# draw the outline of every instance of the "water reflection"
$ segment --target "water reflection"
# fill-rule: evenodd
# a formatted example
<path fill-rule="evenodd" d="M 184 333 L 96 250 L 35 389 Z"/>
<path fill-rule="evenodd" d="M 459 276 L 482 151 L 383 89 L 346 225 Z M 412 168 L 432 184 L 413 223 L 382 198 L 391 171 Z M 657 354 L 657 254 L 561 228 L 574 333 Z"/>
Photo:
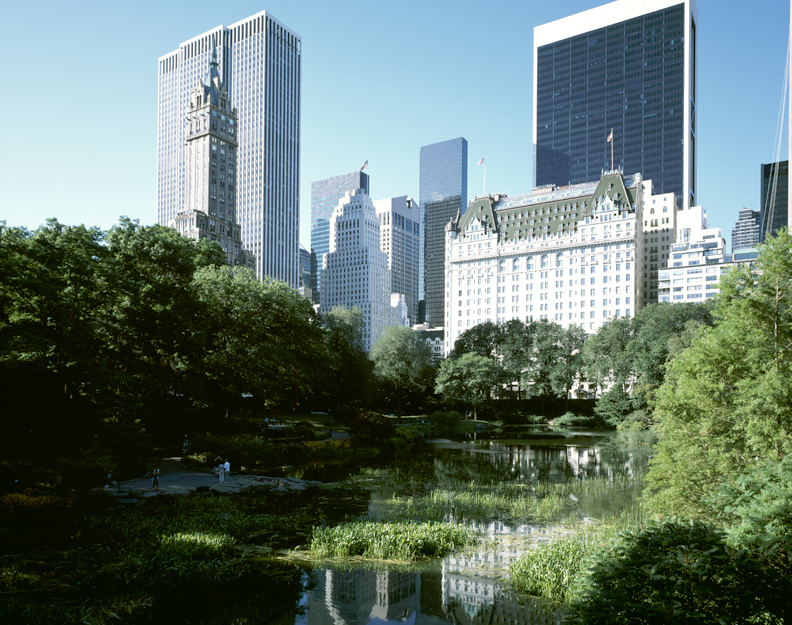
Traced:
<path fill-rule="evenodd" d="M 419 573 L 415 572 L 317 569 L 310 574 L 316 587 L 306 591 L 304 601 L 308 613 L 297 623 L 342 625 L 425 624 L 456 623 L 460 624 L 509 623 L 516 625 L 534 623 L 562 623 L 564 611 L 540 600 L 521 605 L 500 588 L 498 581 L 506 574 L 509 566 L 529 549 L 569 532 L 569 526 L 557 524 L 534 524 L 510 525 L 500 521 L 485 524 L 473 524 L 489 537 L 487 547 L 448 557 Z M 602 440 L 587 435 L 568 438 L 555 436 L 531 441 L 482 441 L 463 443 L 438 441 L 427 457 L 413 457 L 402 475 L 418 491 L 450 486 L 461 481 L 482 484 L 493 482 L 559 483 L 597 478 L 635 477 L 646 468 L 644 455 L 601 444 Z M 583 521 L 618 511 L 632 500 L 633 492 L 617 489 L 573 499 Z"/>

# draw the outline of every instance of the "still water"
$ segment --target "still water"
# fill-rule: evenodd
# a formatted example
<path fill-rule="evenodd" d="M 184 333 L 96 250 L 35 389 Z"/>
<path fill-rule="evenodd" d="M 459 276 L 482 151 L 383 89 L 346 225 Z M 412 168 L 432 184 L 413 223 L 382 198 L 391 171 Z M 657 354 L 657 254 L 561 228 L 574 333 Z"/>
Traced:
<path fill-rule="evenodd" d="M 561 623 L 564 611 L 538 601 L 518 603 L 499 587 L 499 579 L 505 575 L 510 564 L 527 550 L 569 531 L 567 524 L 509 525 L 500 520 L 479 527 L 489 539 L 487 548 L 447 557 L 419 572 L 348 570 L 318 568 L 306 572 L 307 588 L 300 599 L 304 611 L 294 623 L 307 625 L 351 625 L 477 623 Z M 492 481 L 561 482 L 598 477 L 634 476 L 645 469 L 647 457 L 607 444 L 607 438 L 579 433 L 575 437 L 462 443 L 434 442 L 434 461 L 427 481 L 436 483 L 451 479 Z M 583 523 L 593 521 L 606 513 L 616 513 L 632 499 L 622 491 L 612 496 L 581 497 L 572 507 Z"/>
<path fill-rule="evenodd" d="M 488 539 L 484 546 L 423 565 L 419 570 L 346 566 L 320 567 L 306 564 L 283 571 L 283 578 L 239 590 L 230 597 L 203 598 L 183 610 L 174 621 L 210 625 L 220 623 L 296 625 L 497 624 L 562 623 L 564 610 L 537 600 L 517 602 L 498 583 L 507 574 L 509 565 L 529 549 L 569 532 L 572 525 L 594 523 L 605 515 L 617 514 L 634 501 L 635 489 L 619 488 L 571 498 L 562 520 L 532 524 L 499 519 L 476 525 Z M 601 478 L 616 482 L 642 475 L 648 460 L 646 456 L 613 444 L 608 435 L 580 432 L 573 435 L 539 435 L 513 440 L 454 442 L 444 440 L 430 441 L 426 451 L 398 461 L 395 466 L 402 484 L 402 493 L 419 493 L 461 482 L 518 482 L 527 486 L 545 482 L 566 483 Z M 383 493 L 373 492 L 368 503 L 368 516 L 376 518 Z M 322 468 L 303 471 L 298 477 L 328 479 Z M 360 508 L 349 511 L 358 515 Z"/>

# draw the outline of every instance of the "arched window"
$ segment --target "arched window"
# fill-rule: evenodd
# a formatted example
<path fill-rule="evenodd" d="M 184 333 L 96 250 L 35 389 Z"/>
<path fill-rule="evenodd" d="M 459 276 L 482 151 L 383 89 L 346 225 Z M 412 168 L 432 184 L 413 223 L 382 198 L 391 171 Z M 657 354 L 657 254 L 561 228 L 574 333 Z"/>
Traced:
<path fill-rule="evenodd" d="M 556 267 L 562 267 L 563 265 L 563 255 L 562 253 L 558 253 L 556 257 Z"/>
<path fill-rule="evenodd" d="M 499 273 L 501 273 L 505 272 L 505 260 L 501 260 L 500 262 L 499 260 L 499 265 L 498 269 Z"/>
<path fill-rule="evenodd" d="M 534 257 L 530 256 L 526 259 L 526 269 L 529 270 L 533 270 L 533 258 Z"/>
<path fill-rule="evenodd" d="M 655 214 L 655 209 L 652 207 L 650 210 L 650 214 Z"/>
<path fill-rule="evenodd" d="M 541 268 L 547 268 L 549 265 L 549 261 L 548 256 L 549 255 L 545 254 L 541 256 Z"/>
<path fill-rule="evenodd" d="M 520 269 L 520 263 L 519 259 L 514 259 L 513 262 L 512 271 L 517 273 Z"/>
<path fill-rule="evenodd" d="M 663 213 L 667 213 L 668 212 L 668 208 L 669 207 L 665 206 L 663 208 Z"/>

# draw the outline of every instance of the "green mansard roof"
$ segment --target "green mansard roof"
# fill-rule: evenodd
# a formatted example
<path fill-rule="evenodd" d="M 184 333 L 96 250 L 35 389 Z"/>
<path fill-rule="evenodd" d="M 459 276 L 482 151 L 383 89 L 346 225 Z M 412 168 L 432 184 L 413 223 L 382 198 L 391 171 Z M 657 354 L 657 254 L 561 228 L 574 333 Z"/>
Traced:
<path fill-rule="evenodd" d="M 513 198 L 498 195 L 479 198 L 471 202 L 464 214 L 457 222 L 457 230 L 461 233 L 468 229 L 474 219 L 479 220 L 487 232 L 493 232 L 504 240 L 524 239 L 550 234 L 575 232 L 579 223 L 607 201 L 612 210 L 634 212 L 640 178 L 628 179 L 627 184 L 619 172 L 612 172 L 602 177 L 598 183 L 584 184 L 558 189 L 550 188 L 546 191 L 536 191 L 530 195 Z"/>

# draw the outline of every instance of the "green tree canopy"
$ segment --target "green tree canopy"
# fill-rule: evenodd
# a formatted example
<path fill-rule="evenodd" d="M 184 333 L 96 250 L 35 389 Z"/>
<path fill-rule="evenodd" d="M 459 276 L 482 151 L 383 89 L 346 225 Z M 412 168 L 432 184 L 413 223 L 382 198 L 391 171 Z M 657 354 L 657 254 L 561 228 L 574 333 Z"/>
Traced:
<path fill-rule="evenodd" d="M 433 374 L 431 348 L 421 336 L 410 328 L 399 326 L 391 326 L 386 329 L 373 347 L 369 355 L 374 364 L 375 373 L 391 390 L 396 400 L 397 416 L 401 417 L 403 399 L 409 392 L 423 392 L 433 384 Z"/>
<path fill-rule="evenodd" d="M 792 351 L 792 237 L 784 230 L 761 247 L 757 264 L 731 270 L 720 281 L 721 292 L 714 313 L 717 325 L 697 333 L 690 347 L 677 354 L 668 366 L 667 378 L 658 393 L 655 415 L 661 419 L 659 427 L 660 441 L 648 475 L 650 504 L 657 510 L 708 519 L 716 517 L 720 512 L 707 502 L 720 484 L 749 469 L 754 463 L 782 459 L 792 451 L 792 390 L 790 386 Z"/>
<path fill-rule="evenodd" d="M 440 363 L 435 386 L 436 393 L 440 394 L 448 401 L 457 401 L 472 407 L 477 418 L 478 411 L 489 399 L 492 395 L 502 389 L 504 383 L 508 381 L 501 366 L 490 358 L 475 352 L 469 352 L 457 358 L 448 358 Z"/>

